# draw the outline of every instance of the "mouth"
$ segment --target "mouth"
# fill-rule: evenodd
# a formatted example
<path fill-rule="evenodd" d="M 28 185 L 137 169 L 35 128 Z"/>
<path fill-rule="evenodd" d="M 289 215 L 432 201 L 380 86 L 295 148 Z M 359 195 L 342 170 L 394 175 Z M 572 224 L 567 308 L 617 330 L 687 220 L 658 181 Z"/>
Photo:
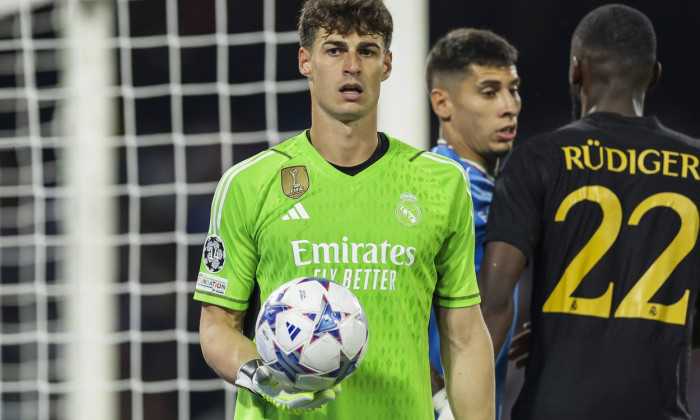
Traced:
<path fill-rule="evenodd" d="M 359 98 L 363 92 L 362 88 L 359 84 L 355 83 L 350 83 L 342 85 L 339 91 L 344 99 L 351 101 L 359 99 Z"/>
<path fill-rule="evenodd" d="M 498 130 L 497 133 L 498 137 L 503 141 L 513 141 L 516 135 L 516 128 L 517 128 L 515 124 L 511 124 Z"/>

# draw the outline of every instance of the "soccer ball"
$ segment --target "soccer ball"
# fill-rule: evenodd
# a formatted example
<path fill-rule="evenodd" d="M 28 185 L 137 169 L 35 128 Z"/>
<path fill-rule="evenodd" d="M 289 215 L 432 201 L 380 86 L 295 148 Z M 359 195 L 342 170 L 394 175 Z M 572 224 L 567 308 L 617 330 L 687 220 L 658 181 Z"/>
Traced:
<path fill-rule="evenodd" d="M 351 291 L 339 284 L 325 279 L 309 277 L 302 277 L 287 282 L 271 293 L 262 306 L 256 322 L 256 345 L 261 358 L 273 376 L 281 382 L 298 390 L 315 391 L 329 388 L 340 382 L 353 373 L 364 357 L 369 336 L 367 321 L 361 304 Z"/>

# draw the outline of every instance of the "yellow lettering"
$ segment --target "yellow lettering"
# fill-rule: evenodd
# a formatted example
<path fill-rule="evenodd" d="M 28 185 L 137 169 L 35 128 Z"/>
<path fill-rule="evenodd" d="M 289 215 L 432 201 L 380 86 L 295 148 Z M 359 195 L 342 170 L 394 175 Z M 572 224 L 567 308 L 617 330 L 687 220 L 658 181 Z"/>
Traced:
<path fill-rule="evenodd" d="M 674 177 L 691 178 L 700 181 L 700 157 L 693 155 L 670 150 L 647 149 L 643 150 L 629 149 L 622 150 L 603 146 L 599 140 L 588 139 L 584 145 L 578 146 L 562 146 L 564 161 L 567 170 L 579 169 L 583 170 L 587 169 L 595 171 L 601 169 L 619 173 L 627 172 L 633 176 L 638 172 L 648 175 L 661 174 L 665 176 Z"/>
<path fill-rule="evenodd" d="M 663 160 L 663 172 L 662 170 L 663 175 L 677 177 L 679 173 L 671 172 L 669 167 L 673 164 L 674 165 L 678 163 L 677 159 L 674 157 L 679 155 L 679 152 L 674 152 L 662 150 Z"/>
<path fill-rule="evenodd" d="M 589 146 L 583 146 L 582 149 L 583 149 L 584 161 L 585 166 L 593 170 L 597 170 L 602 168 L 603 164 L 603 152 L 601 148 L 599 148 L 599 165 L 595 166 L 591 164 L 590 155 L 590 146 L 599 147 L 600 144 L 598 140 L 593 140 L 589 139 L 587 142 Z"/>
<path fill-rule="evenodd" d="M 626 155 L 622 151 L 615 149 L 605 148 L 606 152 L 607 162 L 607 166 L 608 170 L 616 172 L 623 172 L 627 167 L 628 160 Z M 615 160 L 614 156 L 618 157 L 620 162 L 619 166 L 615 166 Z"/>
<path fill-rule="evenodd" d="M 630 174 L 635 174 L 636 172 L 636 150 L 634 149 L 628 149 L 629 155 L 630 156 L 629 161 L 630 170 L 629 171 Z"/>
<path fill-rule="evenodd" d="M 654 174 L 659 172 L 661 166 L 658 160 L 651 161 L 653 169 L 649 169 L 645 164 L 645 160 L 648 155 L 652 154 L 658 157 L 661 154 L 657 151 L 652 149 L 646 149 L 639 154 L 638 162 L 638 166 L 641 172 L 645 174 Z"/>
<path fill-rule="evenodd" d="M 687 178 L 689 172 L 691 172 L 695 180 L 700 180 L 700 177 L 696 169 L 700 163 L 697 157 L 692 155 L 685 154 L 681 154 L 682 161 L 681 168 L 681 175 L 683 178 Z"/>
<path fill-rule="evenodd" d="M 573 164 L 574 164 L 580 169 L 585 169 L 580 159 L 581 155 L 581 151 L 578 147 L 570 146 L 566 146 L 561 148 L 563 149 L 567 170 L 572 170 Z"/>

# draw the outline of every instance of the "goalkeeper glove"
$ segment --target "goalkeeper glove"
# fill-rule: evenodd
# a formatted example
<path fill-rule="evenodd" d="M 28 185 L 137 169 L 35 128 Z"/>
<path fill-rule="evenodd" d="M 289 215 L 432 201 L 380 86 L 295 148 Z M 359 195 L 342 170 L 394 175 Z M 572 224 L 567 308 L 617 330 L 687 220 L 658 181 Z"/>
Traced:
<path fill-rule="evenodd" d="M 247 362 L 239 369 L 235 383 L 237 385 L 247 389 L 278 407 L 284 409 L 289 410 L 296 414 L 302 414 L 320 407 L 334 399 L 341 392 L 341 386 L 338 384 L 328 389 L 314 392 L 312 391 L 302 391 L 285 385 L 272 376 L 268 369 L 263 363 L 261 359 L 254 359 Z"/>
<path fill-rule="evenodd" d="M 446 388 L 442 388 L 437 392 L 433 396 L 433 403 L 434 409 L 438 416 L 436 420 L 454 420 L 454 417 L 451 411 L 446 392 Z"/>

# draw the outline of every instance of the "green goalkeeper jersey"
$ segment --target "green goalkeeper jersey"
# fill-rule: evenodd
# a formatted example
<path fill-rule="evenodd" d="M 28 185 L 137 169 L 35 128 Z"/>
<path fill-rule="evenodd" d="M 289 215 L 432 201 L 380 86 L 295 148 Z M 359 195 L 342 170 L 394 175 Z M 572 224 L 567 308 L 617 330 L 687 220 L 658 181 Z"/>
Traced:
<path fill-rule="evenodd" d="M 240 311 L 246 311 L 256 281 L 259 285 L 262 301 L 283 282 L 305 276 L 323 277 L 345 285 L 356 295 L 364 307 L 369 325 L 369 343 L 364 359 L 355 373 L 343 382 L 341 395 L 320 409 L 299 417 L 278 408 L 246 390 L 239 391 L 235 419 L 433 419 L 428 360 L 428 326 L 431 303 L 449 308 L 466 307 L 480 303 L 473 262 L 474 236 L 471 201 L 467 178 L 462 168 L 451 159 L 419 150 L 392 138 L 384 156 L 355 176 L 346 175 L 324 160 L 310 144 L 306 132 L 229 168 L 218 184 L 212 205 L 210 225 L 194 296 L 196 300 Z"/>

